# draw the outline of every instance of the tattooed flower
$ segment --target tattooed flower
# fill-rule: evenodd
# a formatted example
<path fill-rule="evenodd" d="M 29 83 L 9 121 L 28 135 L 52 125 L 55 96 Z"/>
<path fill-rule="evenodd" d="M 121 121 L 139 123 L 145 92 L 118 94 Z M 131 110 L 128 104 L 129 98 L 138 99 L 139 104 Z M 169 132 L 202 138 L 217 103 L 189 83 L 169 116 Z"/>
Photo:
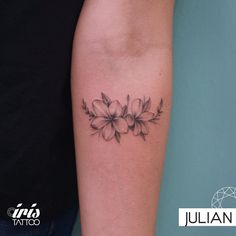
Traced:
<path fill-rule="evenodd" d="M 149 132 L 148 127 L 148 123 L 156 124 L 162 114 L 163 102 L 161 97 L 160 103 L 155 112 L 149 112 L 151 105 L 151 100 L 150 98 L 146 100 L 144 96 L 143 100 L 138 98 L 133 100 L 130 105 L 130 97 L 131 96 L 127 95 L 127 102 L 123 107 L 117 99 L 113 101 L 105 94 L 101 92 L 101 99 L 97 99 L 93 100 L 92 105 L 91 111 L 83 98 L 82 103 L 82 108 L 84 112 L 88 117 L 90 122 L 90 125 L 95 132 L 92 134 L 97 134 L 102 135 L 103 139 L 107 141 L 112 140 L 114 137 L 118 143 L 120 142 L 121 134 L 128 133 L 129 129 L 132 130 L 134 135 L 142 137 L 145 141 L 145 137 Z"/>
<path fill-rule="evenodd" d="M 113 101 L 109 101 L 99 100 L 98 99 L 93 101 L 92 105 L 93 109 L 95 115 L 91 123 L 91 127 L 96 130 L 100 131 L 104 139 L 107 141 L 111 140 L 114 137 L 116 137 L 116 140 L 119 141 L 120 134 L 123 134 L 128 132 L 128 125 L 125 119 L 122 117 L 123 113 L 123 109 L 121 105 L 117 100 Z"/>
<path fill-rule="evenodd" d="M 148 111 L 150 106 L 150 99 L 147 101 L 146 102 L 141 100 L 142 99 L 135 99 L 131 104 L 131 114 L 128 114 L 126 117 L 127 122 L 129 127 L 133 130 L 134 135 L 140 135 L 143 137 L 148 134 L 149 130 L 148 129 L 148 121 L 152 121 L 155 115 L 154 113 Z"/>

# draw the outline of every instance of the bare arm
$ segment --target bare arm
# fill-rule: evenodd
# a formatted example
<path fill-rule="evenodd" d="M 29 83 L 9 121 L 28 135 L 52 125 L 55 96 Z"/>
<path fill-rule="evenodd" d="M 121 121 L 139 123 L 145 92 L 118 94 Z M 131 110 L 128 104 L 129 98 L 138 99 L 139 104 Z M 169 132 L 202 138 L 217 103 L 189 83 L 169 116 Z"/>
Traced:
<path fill-rule="evenodd" d="M 72 92 L 79 192 L 82 228 L 83 236 L 125 236 L 154 236 L 156 215 L 162 169 L 166 143 L 171 105 L 172 49 L 172 28 L 173 0 L 86 0 L 76 31 L 74 42 L 72 70 Z"/>

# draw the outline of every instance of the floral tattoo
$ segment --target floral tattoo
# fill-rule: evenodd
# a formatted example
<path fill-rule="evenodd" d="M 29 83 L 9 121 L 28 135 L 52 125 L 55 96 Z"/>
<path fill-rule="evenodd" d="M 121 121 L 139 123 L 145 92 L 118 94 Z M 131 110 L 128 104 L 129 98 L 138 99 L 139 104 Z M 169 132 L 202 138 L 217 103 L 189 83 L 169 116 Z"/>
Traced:
<path fill-rule="evenodd" d="M 144 141 L 146 136 L 149 132 L 149 123 L 157 124 L 158 119 L 159 120 L 162 113 L 163 103 L 162 97 L 159 104 L 155 112 L 150 112 L 151 104 L 151 98 L 146 99 L 145 96 L 143 99 L 137 98 L 131 101 L 129 95 L 127 95 L 127 103 L 122 106 L 118 100 L 111 100 L 108 96 L 101 92 L 101 99 L 97 99 L 93 100 L 92 105 L 92 109 L 89 109 L 84 99 L 82 101 L 82 108 L 85 113 L 89 118 L 91 129 L 92 127 L 93 133 L 91 134 L 97 134 L 100 136 L 102 136 L 105 141 L 109 141 L 114 138 L 120 144 L 121 135 L 128 133 L 130 129 L 135 136 L 140 136 Z"/>

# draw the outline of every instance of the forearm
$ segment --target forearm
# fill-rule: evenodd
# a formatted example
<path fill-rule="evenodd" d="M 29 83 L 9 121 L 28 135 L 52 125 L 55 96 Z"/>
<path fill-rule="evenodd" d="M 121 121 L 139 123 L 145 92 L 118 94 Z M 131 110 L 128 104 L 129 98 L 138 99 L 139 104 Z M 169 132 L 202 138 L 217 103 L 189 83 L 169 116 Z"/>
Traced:
<path fill-rule="evenodd" d="M 169 116 L 171 105 L 172 49 L 171 45 L 172 17 L 173 2 L 161 0 L 149 4 L 142 0 L 130 1 L 126 0 L 114 1 L 101 0 L 99 1 L 87 0 L 76 33 L 74 42 L 72 76 L 72 87 L 74 122 L 81 218 L 83 236 L 130 235 L 140 236 L 147 235 L 154 235 L 158 197 L 169 122 Z M 101 93 L 106 94 L 111 100 L 101 99 Z M 151 102 L 149 107 L 147 102 L 149 97 Z M 123 111 L 119 111 L 122 105 Z M 124 109 L 127 104 L 128 109 Z"/>

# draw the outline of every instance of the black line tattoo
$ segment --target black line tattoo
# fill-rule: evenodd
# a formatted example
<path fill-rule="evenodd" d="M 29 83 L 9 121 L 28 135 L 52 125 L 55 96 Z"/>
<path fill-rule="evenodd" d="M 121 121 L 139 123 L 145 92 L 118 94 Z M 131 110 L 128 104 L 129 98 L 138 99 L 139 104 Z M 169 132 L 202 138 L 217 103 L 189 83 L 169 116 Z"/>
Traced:
<path fill-rule="evenodd" d="M 150 96 L 147 100 L 145 97 L 143 99 L 137 98 L 130 101 L 130 97 L 131 96 L 127 95 L 127 100 L 126 105 L 122 106 L 118 100 L 111 100 L 108 96 L 101 92 L 101 99 L 97 99 L 93 100 L 92 105 L 92 109 L 89 109 L 84 99 L 82 101 L 82 108 L 86 115 L 88 116 L 93 133 L 91 134 L 97 134 L 100 136 L 102 136 L 105 141 L 109 141 L 114 138 L 120 144 L 121 134 L 126 134 L 131 130 L 135 136 L 140 136 L 144 141 L 146 136 L 149 132 L 149 123 L 157 124 L 158 119 L 159 120 L 162 113 L 163 103 L 162 97 L 159 104 L 155 112 L 150 112 L 151 105 L 151 101 Z"/>

